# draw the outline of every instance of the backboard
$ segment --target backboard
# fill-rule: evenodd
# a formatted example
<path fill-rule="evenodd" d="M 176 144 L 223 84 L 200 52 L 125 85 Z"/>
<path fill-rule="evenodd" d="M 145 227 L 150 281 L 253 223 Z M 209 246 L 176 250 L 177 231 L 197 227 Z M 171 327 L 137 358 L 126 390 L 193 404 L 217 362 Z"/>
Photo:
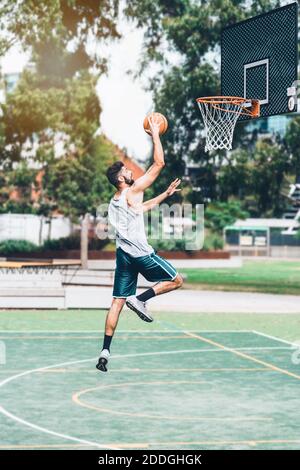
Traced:
<path fill-rule="evenodd" d="M 261 117 L 283 114 L 297 111 L 296 89 L 294 83 L 297 79 L 298 57 L 298 6 L 296 2 L 224 28 L 222 32 L 221 45 L 221 94 L 225 96 L 238 96 L 246 98 L 258 99 L 260 103 L 260 113 Z M 244 116 L 239 119 L 249 119 Z"/>

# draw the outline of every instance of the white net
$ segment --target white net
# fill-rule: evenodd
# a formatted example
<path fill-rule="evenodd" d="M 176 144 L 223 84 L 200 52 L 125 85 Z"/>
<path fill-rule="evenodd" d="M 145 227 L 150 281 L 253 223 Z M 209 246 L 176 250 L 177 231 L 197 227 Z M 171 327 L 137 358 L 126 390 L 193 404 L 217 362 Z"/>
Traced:
<path fill-rule="evenodd" d="M 197 100 L 205 126 L 206 140 L 205 151 L 208 151 L 220 149 L 225 149 L 230 150 L 232 147 L 233 132 L 237 121 L 242 111 L 246 100 L 240 99 L 239 101 L 231 99 L 228 97 L 212 97 L 213 102 L 208 99 L 199 99 Z"/>

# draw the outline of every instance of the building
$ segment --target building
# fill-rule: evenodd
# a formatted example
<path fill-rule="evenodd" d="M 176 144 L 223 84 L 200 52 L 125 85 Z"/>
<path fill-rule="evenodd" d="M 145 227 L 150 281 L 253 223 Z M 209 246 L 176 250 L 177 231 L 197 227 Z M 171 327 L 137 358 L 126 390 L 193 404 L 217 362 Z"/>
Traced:
<path fill-rule="evenodd" d="M 5 73 L 3 79 L 4 79 L 5 91 L 6 94 L 13 92 L 17 85 L 18 81 L 20 77 L 20 73 L 14 72 L 16 73 Z"/>
<path fill-rule="evenodd" d="M 278 135 L 281 139 L 285 136 L 289 123 L 294 116 L 295 118 L 295 114 L 291 115 L 283 115 L 271 116 L 267 118 L 256 119 L 249 122 L 246 127 L 246 131 L 250 134 L 255 133 L 260 137 L 264 137 Z"/>
<path fill-rule="evenodd" d="M 290 202 L 288 210 L 283 216 L 283 218 L 293 221 L 290 227 L 281 233 L 288 235 L 291 234 L 296 234 L 300 220 L 300 176 L 298 176 L 296 180 L 296 184 L 290 185 L 290 191 L 288 197 Z"/>
<path fill-rule="evenodd" d="M 233 225 L 225 227 L 223 232 L 224 238 L 224 243 L 227 250 L 233 255 L 246 256 L 254 255 L 259 256 L 289 257 L 293 258 L 300 257 L 300 238 L 294 235 L 300 230 L 300 222 L 293 219 L 257 218 L 249 218 L 244 220 L 237 220 Z"/>

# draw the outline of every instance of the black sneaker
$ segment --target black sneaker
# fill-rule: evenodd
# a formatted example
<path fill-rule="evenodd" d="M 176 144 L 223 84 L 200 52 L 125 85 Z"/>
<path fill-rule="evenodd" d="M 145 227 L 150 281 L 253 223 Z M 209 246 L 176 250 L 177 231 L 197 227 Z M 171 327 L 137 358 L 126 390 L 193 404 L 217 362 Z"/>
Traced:
<path fill-rule="evenodd" d="M 96 367 L 99 371 L 106 372 L 107 372 L 107 365 L 110 354 L 108 350 L 107 349 L 103 349 L 101 353 L 97 365 L 96 363 Z"/>

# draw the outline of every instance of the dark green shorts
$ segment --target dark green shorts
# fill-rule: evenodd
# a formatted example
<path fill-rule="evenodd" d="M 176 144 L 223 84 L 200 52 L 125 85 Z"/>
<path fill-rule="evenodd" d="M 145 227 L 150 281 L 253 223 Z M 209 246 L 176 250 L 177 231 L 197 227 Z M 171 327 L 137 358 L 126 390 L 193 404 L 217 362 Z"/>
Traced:
<path fill-rule="evenodd" d="M 148 281 L 153 282 L 168 281 L 172 280 L 176 277 L 177 273 L 176 269 L 167 261 L 156 254 L 155 252 L 149 255 L 138 257 L 133 257 L 120 248 L 116 249 L 116 266 L 113 293 L 113 297 L 118 298 L 126 298 L 136 293 L 137 282 L 138 274 L 141 273 Z"/>

